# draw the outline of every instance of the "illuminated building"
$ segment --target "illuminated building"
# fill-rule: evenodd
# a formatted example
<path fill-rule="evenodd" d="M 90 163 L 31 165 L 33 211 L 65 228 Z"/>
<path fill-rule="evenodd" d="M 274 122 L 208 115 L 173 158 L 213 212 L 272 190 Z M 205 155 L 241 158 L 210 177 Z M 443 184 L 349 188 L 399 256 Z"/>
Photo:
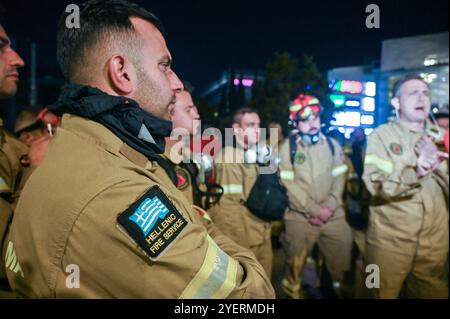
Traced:
<path fill-rule="evenodd" d="M 332 92 L 329 97 L 334 107 L 333 112 L 333 119 L 329 124 L 332 129 L 339 129 L 348 138 L 355 128 L 359 127 L 363 128 L 366 134 L 369 134 L 378 123 L 377 108 L 378 110 L 377 95 L 377 83 L 379 74 L 378 69 L 371 66 L 355 66 L 351 67 L 337 68 L 328 71 L 329 87 Z"/>

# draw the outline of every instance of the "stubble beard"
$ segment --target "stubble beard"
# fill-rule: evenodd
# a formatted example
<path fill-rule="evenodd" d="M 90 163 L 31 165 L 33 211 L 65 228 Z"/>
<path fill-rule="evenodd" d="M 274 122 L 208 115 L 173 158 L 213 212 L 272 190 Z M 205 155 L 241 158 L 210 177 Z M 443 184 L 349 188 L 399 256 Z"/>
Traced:
<path fill-rule="evenodd" d="M 169 98 L 164 98 L 161 93 L 162 93 L 158 85 L 141 69 L 137 69 L 138 85 L 138 90 L 135 99 L 143 110 L 147 112 L 160 119 L 170 120 L 170 117 L 168 109 L 169 104 L 174 100 L 174 95 Z"/>

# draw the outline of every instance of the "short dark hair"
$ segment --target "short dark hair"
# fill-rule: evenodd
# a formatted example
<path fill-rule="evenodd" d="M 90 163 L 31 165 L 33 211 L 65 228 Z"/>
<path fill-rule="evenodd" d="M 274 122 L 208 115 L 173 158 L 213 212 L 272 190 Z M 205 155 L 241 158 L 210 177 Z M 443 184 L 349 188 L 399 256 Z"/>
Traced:
<path fill-rule="evenodd" d="M 14 132 L 16 132 L 20 131 L 24 128 L 30 126 L 36 122 L 38 121 L 38 116 L 39 112 L 43 109 L 40 110 L 36 108 L 29 108 L 31 109 L 26 109 L 22 110 L 18 113 L 16 117 L 15 124 Z"/>
<path fill-rule="evenodd" d="M 238 125 L 241 121 L 243 116 L 247 113 L 258 113 L 256 109 L 249 107 L 243 107 L 238 109 L 233 113 L 232 123 L 237 123 Z"/>
<path fill-rule="evenodd" d="M 408 74 L 399 78 L 395 83 L 393 87 L 392 93 L 392 97 L 398 97 L 402 86 L 405 82 L 407 82 L 411 80 L 417 80 L 421 81 L 427 85 L 428 88 L 429 86 L 428 84 L 421 76 L 413 74 Z"/>
<path fill-rule="evenodd" d="M 163 27 L 160 21 L 155 15 L 136 4 L 123 0 L 90 0 L 80 5 L 80 28 L 68 28 L 66 25 L 66 19 L 72 12 L 63 12 L 60 18 L 57 35 L 57 57 L 58 63 L 66 80 L 71 80 L 82 65 L 86 65 L 86 59 L 89 53 L 96 54 L 95 46 L 102 42 L 107 41 L 107 36 L 113 34 L 116 42 L 126 41 L 135 34 L 135 30 L 130 19 L 132 17 L 140 18 L 149 22 L 155 26 L 164 35 Z M 121 39 L 119 34 L 128 34 L 128 36 Z"/>

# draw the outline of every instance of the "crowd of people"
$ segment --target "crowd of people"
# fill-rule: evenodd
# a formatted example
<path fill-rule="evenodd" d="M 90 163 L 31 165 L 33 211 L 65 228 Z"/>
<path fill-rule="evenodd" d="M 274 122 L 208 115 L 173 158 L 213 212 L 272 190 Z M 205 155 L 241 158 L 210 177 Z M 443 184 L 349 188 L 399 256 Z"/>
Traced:
<path fill-rule="evenodd" d="M 22 298 L 276 298 L 274 286 L 279 285 L 287 296 L 294 299 L 305 298 L 304 271 L 312 260 L 316 271 L 328 271 L 335 296 L 342 298 L 448 298 L 448 196 L 449 182 L 448 151 L 448 129 L 431 120 L 431 100 L 429 85 L 419 75 L 401 77 L 394 87 L 391 102 L 397 118 L 378 127 L 366 138 L 363 131 L 355 130 L 349 142 L 322 130 L 320 100 L 302 93 L 290 108 L 290 118 L 295 128 L 284 138 L 280 123 L 270 123 L 271 132 L 280 132 L 269 140 L 262 136 L 258 110 L 244 106 L 234 112 L 231 128 L 234 137 L 222 143 L 213 137 L 197 149 L 192 139 L 201 128 L 201 118 L 187 86 L 171 68 L 172 57 L 167 47 L 159 19 L 144 8 L 123 0 L 90 0 L 80 5 L 81 28 L 68 28 L 65 22 L 68 12 L 62 14 L 57 33 L 57 58 L 66 82 L 61 89 L 58 100 L 42 109 L 28 109 L 18 114 L 13 135 L 0 126 L 0 290 L 3 296 Z M 0 98 L 5 99 L 16 95 L 19 72 L 25 61 L 15 52 L 0 19 Z M 273 234 L 279 237 L 283 253 L 283 275 L 280 282 L 273 282 Z M 368 284 L 368 266 L 376 266 L 379 275 Z M 185 132 L 188 142 L 180 135 L 173 132 Z"/>

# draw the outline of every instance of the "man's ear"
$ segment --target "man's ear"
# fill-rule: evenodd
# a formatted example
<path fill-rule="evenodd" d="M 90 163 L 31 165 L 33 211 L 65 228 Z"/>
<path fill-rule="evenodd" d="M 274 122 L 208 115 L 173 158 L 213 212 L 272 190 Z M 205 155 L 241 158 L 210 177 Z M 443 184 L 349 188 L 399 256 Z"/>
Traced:
<path fill-rule="evenodd" d="M 121 55 L 115 55 L 110 58 L 107 65 L 108 70 L 108 76 L 113 90 L 120 95 L 127 96 L 131 95 L 136 90 L 137 86 L 136 74 L 135 70 L 133 66 L 128 59 Z"/>
<path fill-rule="evenodd" d="M 169 115 L 171 118 L 171 120 L 173 116 L 175 111 L 175 104 L 173 103 L 171 103 L 168 108 L 168 111 Z"/>
<path fill-rule="evenodd" d="M 398 97 L 394 97 L 391 99 L 391 103 L 394 108 L 398 111 L 400 107 L 399 99 Z"/>
<path fill-rule="evenodd" d="M 240 128 L 240 125 L 236 123 L 232 123 L 232 127 L 234 131 Z"/>

